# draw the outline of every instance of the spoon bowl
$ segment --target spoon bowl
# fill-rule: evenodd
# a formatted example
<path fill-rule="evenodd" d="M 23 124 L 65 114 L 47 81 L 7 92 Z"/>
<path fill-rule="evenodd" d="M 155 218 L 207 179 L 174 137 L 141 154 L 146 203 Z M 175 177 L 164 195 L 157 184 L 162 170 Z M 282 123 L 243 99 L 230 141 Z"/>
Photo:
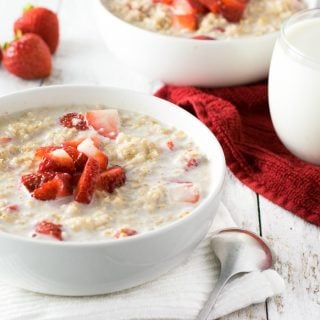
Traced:
<path fill-rule="evenodd" d="M 230 268 L 233 268 L 233 272 L 248 272 L 267 269 L 272 267 L 274 259 L 272 251 L 265 241 L 261 237 L 254 233 L 246 230 L 234 228 L 220 230 L 212 236 L 211 243 L 211 247 L 221 264 L 221 270 L 225 270 L 228 268 L 230 273 Z"/>
<path fill-rule="evenodd" d="M 246 230 L 235 228 L 228 229 L 224 229 L 219 231 L 212 236 L 210 243 L 212 250 L 219 260 L 221 265 L 221 270 L 219 278 L 215 286 L 203 308 L 199 314 L 197 320 L 207 320 L 221 291 L 228 281 L 234 276 L 242 273 L 246 273 L 256 271 L 262 271 L 271 268 L 274 262 L 274 256 L 269 246 L 261 237 L 256 234 Z"/>

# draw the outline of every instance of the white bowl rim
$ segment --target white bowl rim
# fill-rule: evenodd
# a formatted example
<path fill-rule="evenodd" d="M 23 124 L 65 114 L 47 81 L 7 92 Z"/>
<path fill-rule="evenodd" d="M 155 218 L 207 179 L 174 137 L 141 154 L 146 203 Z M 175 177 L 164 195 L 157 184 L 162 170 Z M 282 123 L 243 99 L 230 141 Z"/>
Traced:
<path fill-rule="evenodd" d="M 228 43 L 235 43 L 239 42 L 243 43 L 245 41 L 263 41 L 268 38 L 273 38 L 278 36 L 280 30 L 271 32 L 261 35 L 253 35 L 245 36 L 237 38 L 232 38 L 213 40 L 202 40 L 179 36 L 177 35 L 169 35 L 149 30 L 135 25 L 130 23 L 119 17 L 110 10 L 107 6 L 103 4 L 103 0 L 95 0 L 99 2 L 99 6 L 103 8 L 107 14 L 119 23 L 123 24 L 135 30 L 136 31 L 140 31 L 145 34 L 157 37 L 160 39 L 166 39 L 172 42 L 172 40 L 191 44 L 193 42 L 204 46 L 222 45 Z"/>
<path fill-rule="evenodd" d="M 9 98 L 18 95 L 40 91 L 53 91 L 66 88 L 73 89 L 79 89 L 83 90 L 88 89 L 103 89 L 117 91 L 121 92 L 125 91 L 132 94 L 148 97 L 151 97 L 156 100 L 159 100 L 178 109 L 188 117 L 192 117 L 194 120 L 199 122 L 209 134 L 213 140 L 216 140 L 215 146 L 220 163 L 217 167 L 220 167 L 221 171 L 218 172 L 217 179 L 213 181 L 210 187 L 211 191 L 190 214 L 183 218 L 167 224 L 154 230 L 144 232 L 131 237 L 126 237 L 118 239 L 111 239 L 88 241 L 51 241 L 39 239 L 35 240 L 35 239 L 0 231 L 0 242 L 3 237 L 5 239 L 29 243 L 33 245 L 40 245 L 58 247 L 75 247 L 79 248 L 86 247 L 104 246 L 104 247 L 125 245 L 128 242 L 132 242 L 144 240 L 158 235 L 172 229 L 193 219 L 201 213 L 201 209 L 205 206 L 218 195 L 224 183 L 226 171 L 226 164 L 223 150 L 219 142 L 213 133 L 198 119 L 185 110 L 174 104 L 166 100 L 156 97 L 152 95 L 124 88 L 101 85 L 69 84 L 65 85 L 53 85 L 26 89 L 13 92 L 8 94 L 0 95 L 0 103 L 2 98 Z"/>

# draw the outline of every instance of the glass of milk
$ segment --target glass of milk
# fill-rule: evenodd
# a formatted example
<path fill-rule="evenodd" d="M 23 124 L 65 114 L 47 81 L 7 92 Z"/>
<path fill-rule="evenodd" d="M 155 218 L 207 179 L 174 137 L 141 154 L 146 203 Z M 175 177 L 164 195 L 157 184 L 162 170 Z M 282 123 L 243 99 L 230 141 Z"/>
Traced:
<path fill-rule="evenodd" d="M 298 157 L 304 160 L 315 164 L 320 165 L 320 8 L 316 9 L 306 10 L 299 12 L 286 21 L 282 27 L 281 31 L 273 52 L 269 76 L 269 104 L 272 121 L 278 136 L 287 148 L 290 151 Z"/>

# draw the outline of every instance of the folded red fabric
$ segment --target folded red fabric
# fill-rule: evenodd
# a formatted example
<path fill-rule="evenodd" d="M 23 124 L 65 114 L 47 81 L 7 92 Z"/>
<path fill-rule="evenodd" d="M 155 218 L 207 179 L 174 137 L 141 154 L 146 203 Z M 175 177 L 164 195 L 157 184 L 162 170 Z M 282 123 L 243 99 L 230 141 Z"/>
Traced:
<path fill-rule="evenodd" d="M 259 83 L 254 85 L 212 89 L 200 89 L 192 87 L 185 87 L 165 86 L 155 93 L 155 95 L 176 104 L 192 113 L 208 126 L 222 145 L 228 166 L 235 176 L 251 189 L 278 205 L 292 212 L 310 223 L 320 226 L 320 166 L 311 165 L 295 157 L 285 148 L 276 135 L 271 120 L 268 107 L 267 88 L 266 83 Z"/>

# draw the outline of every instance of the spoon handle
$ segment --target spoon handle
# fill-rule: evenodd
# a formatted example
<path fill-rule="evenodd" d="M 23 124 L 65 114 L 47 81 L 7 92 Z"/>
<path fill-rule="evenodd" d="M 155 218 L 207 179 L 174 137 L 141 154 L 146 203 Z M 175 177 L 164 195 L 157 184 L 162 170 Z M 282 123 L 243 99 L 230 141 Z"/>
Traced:
<path fill-rule="evenodd" d="M 197 320 L 208 320 L 211 311 L 215 304 L 220 293 L 232 275 L 230 275 L 220 274 L 219 278 L 207 301 L 200 312 L 197 318 Z"/>

